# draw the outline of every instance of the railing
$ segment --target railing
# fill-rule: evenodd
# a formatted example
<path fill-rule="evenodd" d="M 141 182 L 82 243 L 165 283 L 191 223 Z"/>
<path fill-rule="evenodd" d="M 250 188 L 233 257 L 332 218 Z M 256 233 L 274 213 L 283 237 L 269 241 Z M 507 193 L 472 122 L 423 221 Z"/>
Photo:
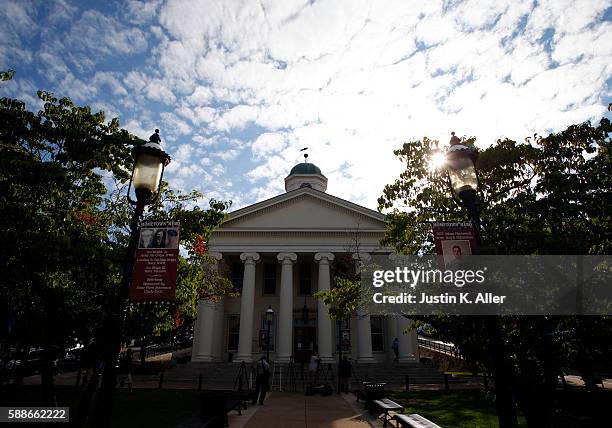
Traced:
<path fill-rule="evenodd" d="M 423 348 L 428 349 L 451 356 L 456 358 L 463 359 L 460 351 L 457 346 L 451 343 L 447 343 L 439 341 L 429 339 L 419 336 L 418 339 L 418 345 Z"/>

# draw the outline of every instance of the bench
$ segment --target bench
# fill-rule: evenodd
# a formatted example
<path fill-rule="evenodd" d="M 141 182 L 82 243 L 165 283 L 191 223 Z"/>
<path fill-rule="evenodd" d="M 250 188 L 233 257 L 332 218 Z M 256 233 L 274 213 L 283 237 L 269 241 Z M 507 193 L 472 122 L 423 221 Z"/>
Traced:
<path fill-rule="evenodd" d="M 226 396 L 217 392 L 208 391 L 201 394 L 200 400 L 200 418 L 204 426 L 208 428 L 225 428 L 226 417 L 227 413 L 225 409 L 226 400 Z"/>
<path fill-rule="evenodd" d="M 390 412 L 394 412 L 398 411 L 402 414 L 405 408 L 401 405 L 387 398 L 380 399 L 373 400 L 373 404 L 378 407 L 378 408 L 382 413 L 383 423 L 383 427 L 387 426 L 388 422 L 392 420 Z"/>
<path fill-rule="evenodd" d="M 357 402 L 361 399 L 365 404 L 365 408 L 371 412 L 376 409 L 373 405 L 373 400 L 378 400 L 384 398 L 385 392 L 384 388 L 385 388 L 386 383 L 380 382 L 363 382 L 360 390 L 353 391 L 356 397 Z"/>
<path fill-rule="evenodd" d="M 251 401 L 254 395 L 254 391 L 250 390 L 235 390 L 230 392 L 231 397 L 235 399 L 239 399 L 240 400 L 242 404 L 242 408 L 245 409 L 247 408 L 247 404 Z"/>
<path fill-rule="evenodd" d="M 214 428 L 219 427 L 223 427 L 227 425 L 227 414 L 234 409 L 241 416 L 243 400 L 241 396 L 232 391 L 220 390 L 207 390 L 200 393 L 200 417 L 204 426 Z"/>
<path fill-rule="evenodd" d="M 434 423 L 418 414 L 411 414 L 407 415 L 399 414 L 395 414 L 392 419 L 392 420 L 396 422 L 396 427 L 421 428 L 441 428 L 440 426 Z"/>

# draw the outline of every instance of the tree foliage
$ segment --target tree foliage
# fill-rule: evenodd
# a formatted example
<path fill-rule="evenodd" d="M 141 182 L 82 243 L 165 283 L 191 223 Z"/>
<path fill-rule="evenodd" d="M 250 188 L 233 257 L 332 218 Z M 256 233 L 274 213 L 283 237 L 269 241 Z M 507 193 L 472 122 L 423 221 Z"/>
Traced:
<path fill-rule="evenodd" d="M 565 130 L 543 138 L 537 135 L 518 142 L 507 139 L 500 140 L 480 152 L 477 162 L 480 188 L 480 211 L 483 224 L 481 254 L 610 254 L 612 247 L 612 158 L 610 142 L 612 127 L 609 120 L 604 117 L 596 126 L 588 122 L 570 126 Z M 587 376 L 598 370 L 609 370 L 612 354 L 608 345 L 612 332 L 612 324 L 609 317 L 513 317 L 502 317 L 497 333 L 511 360 L 513 387 L 519 395 L 523 410 L 531 426 L 539 426 L 548 419 L 552 406 L 550 390 L 556 385 L 557 375 L 570 367 L 580 369 Z M 430 221 L 464 221 L 467 215 L 452 200 L 444 170 L 433 168 L 432 159 L 444 149 L 440 142 L 426 138 L 410 141 L 394 152 L 406 168 L 394 182 L 386 186 L 378 201 L 380 210 L 388 210 L 386 231 L 383 243 L 404 254 L 430 254 L 434 252 Z M 455 343 L 468 359 L 486 371 L 492 367 L 491 338 L 486 329 L 486 320 L 481 317 L 431 316 L 414 318 L 418 323 L 429 323 L 439 339 Z M 355 302 L 359 295 L 359 284 L 354 281 L 336 283 L 336 288 L 319 296 L 337 312 L 334 316 L 344 319 L 356 310 Z M 464 144 L 471 145 L 476 143 L 475 137 L 464 138 Z"/>
<path fill-rule="evenodd" d="M 24 347 L 40 346 L 46 349 L 62 349 L 76 342 L 87 343 L 98 338 L 106 305 L 117 294 L 125 261 L 132 208 L 125 199 L 132 163 L 131 149 L 144 142 L 120 127 L 119 119 L 106 120 L 103 112 L 94 112 L 88 107 L 76 106 L 69 98 L 57 98 L 51 92 L 39 91 L 38 96 L 44 107 L 38 112 L 30 112 L 22 101 L 8 98 L 0 98 L 0 264 L 2 272 L 0 279 L 0 321 L 11 328 L 2 332 L 1 342 Z M 148 220 L 181 220 L 181 243 L 186 249 L 179 261 L 177 299 L 172 305 L 161 308 L 152 306 L 149 313 L 136 307 L 132 312 L 135 319 L 144 314 L 153 331 L 171 331 L 177 324 L 194 319 L 197 299 L 203 296 L 220 296 L 229 292 L 228 282 L 212 268 L 213 261 L 205 252 L 195 251 L 197 242 L 205 243 L 214 229 L 223 221 L 230 202 L 211 200 L 207 209 L 198 207 L 203 195 L 197 192 L 186 194 L 170 190 L 164 183 L 161 198 L 145 213 Z M 2 73 L 3 80 L 10 80 L 12 72 Z"/>

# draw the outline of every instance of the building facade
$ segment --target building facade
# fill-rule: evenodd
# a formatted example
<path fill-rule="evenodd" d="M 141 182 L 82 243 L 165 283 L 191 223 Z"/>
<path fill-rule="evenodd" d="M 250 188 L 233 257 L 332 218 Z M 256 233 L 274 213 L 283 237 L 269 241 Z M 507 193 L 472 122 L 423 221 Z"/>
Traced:
<path fill-rule="evenodd" d="M 323 362 L 333 362 L 340 351 L 361 363 L 374 363 L 394 360 L 394 353 L 391 346 L 395 337 L 399 338 L 399 362 L 418 361 L 416 332 L 404 333 L 411 322 L 403 317 L 370 316 L 364 313 L 354 314 L 350 319 L 341 321 L 331 320 L 326 306 L 312 295 L 316 290 L 330 290 L 337 278 L 358 272 L 360 265 L 373 254 L 388 254 L 392 251 L 379 245 L 385 230 L 385 220 L 382 214 L 326 193 L 327 179 L 313 163 L 300 163 L 293 168 L 285 180 L 286 193 L 233 212 L 213 235 L 209 243 L 209 251 L 218 263 L 218 268 L 230 277 L 241 297 L 221 299 L 215 302 L 200 300 L 194 331 L 192 362 L 228 361 L 239 362 L 256 360 L 268 350 L 266 310 L 270 307 L 274 312 L 270 326 L 269 344 L 270 359 L 282 363 L 294 358 L 297 363 L 308 361 L 313 352 L 317 352 Z"/>

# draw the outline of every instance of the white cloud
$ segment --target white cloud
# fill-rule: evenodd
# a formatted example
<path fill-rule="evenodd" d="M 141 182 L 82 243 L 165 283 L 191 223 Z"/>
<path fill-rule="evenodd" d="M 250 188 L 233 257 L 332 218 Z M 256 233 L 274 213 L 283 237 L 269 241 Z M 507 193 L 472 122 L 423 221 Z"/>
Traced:
<path fill-rule="evenodd" d="M 184 121 L 178 118 L 175 114 L 168 112 L 161 112 L 160 116 L 163 126 L 164 131 L 168 137 L 173 136 L 170 138 L 174 139 L 177 137 L 191 133 L 191 127 Z"/>
<path fill-rule="evenodd" d="M 251 148 L 255 159 L 260 159 L 269 154 L 272 153 L 281 151 L 287 144 L 288 135 L 285 133 L 263 133 L 252 143 Z"/>
<path fill-rule="evenodd" d="M 81 14 L 80 19 L 73 24 L 66 40 L 67 45 L 81 51 L 91 58 L 95 58 L 94 54 L 106 56 L 115 55 L 126 55 L 134 53 L 143 52 L 147 47 L 147 42 L 144 32 L 138 28 L 130 28 L 123 24 L 118 20 L 95 10 L 87 10 Z"/>
<path fill-rule="evenodd" d="M 131 89 L 138 92 L 143 90 L 147 85 L 147 80 L 146 76 L 142 73 L 137 71 L 131 71 L 127 73 L 124 79 L 124 83 Z"/>
<path fill-rule="evenodd" d="M 50 11 L 47 16 L 47 20 L 52 23 L 59 23 L 71 20 L 78 9 L 77 7 L 71 4 L 64 0 L 54 0 L 48 3 Z"/>
<path fill-rule="evenodd" d="M 240 151 L 236 149 L 227 149 L 227 150 L 215 152 L 214 152 L 210 154 L 221 159 L 225 161 L 229 161 L 234 159 L 238 157 Z"/>
<path fill-rule="evenodd" d="M 170 105 L 176 103 L 176 97 L 172 91 L 167 85 L 163 79 L 152 79 L 147 81 L 145 90 L 147 98 L 153 101 L 155 101 Z"/>
<path fill-rule="evenodd" d="M 162 0 L 149 0 L 145 1 L 135 0 L 128 0 L 126 4 L 126 10 L 128 19 L 132 22 L 136 24 L 143 24 L 153 20 L 156 15 Z"/>
<path fill-rule="evenodd" d="M 93 81 L 99 88 L 103 87 L 107 87 L 113 95 L 124 96 L 128 94 L 127 90 L 123 86 L 119 80 L 120 76 L 116 73 L 106 72 L 97 72 L 94 76 Z"/>
<path fill-rule="evenodd" d="M 360 0 L 349 2 L 294 0 L 265 0 L 258 2 L 215 0 L 174 0 L 149 2 L 126 0 L 113 15 L 91 10 L 76 12 L 62 0 L 57 3 L 57 23 L 69 16 L 75 21 L 70 31 L 54 28 L 44 33 L 45 43 L 38 50 L 18 49 L 0 51 L 0 64 L 19 58 L 36 64 L 56 87 L 79 93 L 82 99 L 109 96 L 104 105 L 126 115 L 129 129 L 146 136 L 159 123 L 174 159 L 168 171 L 179 185 L 226 191 L 243 204 L 283 191 L 283 176 L 302 158 L 298 148 L 309 146 L 310 159 L 330 178 L 328 191 L 372 207 L 384 184 L 393 181 L 402 167 L 391 152 L 404 141 L 427 136 L 446 142 L 450 131 L 477 136 L 482 147 L 503 136 L 517 139 L 602 115 L 612 69 L 611 23 L 599 20 L 610 4 L 604 0 L 494 0 L 408 2 L 401 0 L 379 3 Z M 3 13 L 15 17 L 0 31 L 0 39 L 18 45 L 28 38 L 28 29 L 37 26 L 28 3 L 9 2 Z M 125 60 L 128 56 L 146 52 L 148 60 L 142 66 Z M 96 68 L 102 61 L 125 63 L 123 70 Z M 249 150 L 249 163 L 244 163 L 241 150 Z M 233 185 L 224 187 L 231 175 Z M 213 184 L 202 184 L 203 176 Z"/>

